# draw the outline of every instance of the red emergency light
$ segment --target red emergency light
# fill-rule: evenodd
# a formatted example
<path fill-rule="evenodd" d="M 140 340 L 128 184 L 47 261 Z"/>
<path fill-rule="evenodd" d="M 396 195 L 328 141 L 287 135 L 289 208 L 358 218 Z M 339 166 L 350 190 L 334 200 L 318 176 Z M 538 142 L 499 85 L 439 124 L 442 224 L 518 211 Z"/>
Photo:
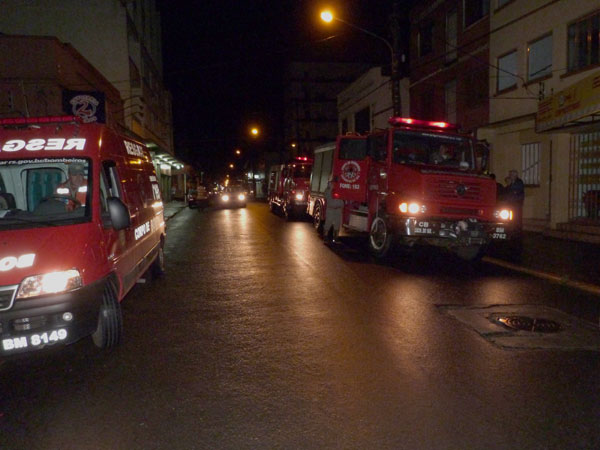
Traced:
<path fill-rule="evenodd" d="M 294 158 L 298 161 L 304 161 L 309 162 L 307 161 L 312 161 L 311 159 L 305 156 L 298 156 Z"/>
<path fill-rule="evenodd" d="M 438 121 L 427 121 L 418 119 L 398 117 L 391 117 L 388 122 L 391 126 L 397 126 L 406 125 L 418 127 L 425 127 L 432 128 L 449 129 L 456 130 L 458 127 L 455 125 L 446 122 Z"/>
<path fill-rule="evenodd" d="M 0 125 L 24 125 L 41 124 L 56 123 L 77 122 L 81 122 L 81 118 L 74 116 L 43 116 L 39 117 L 24 117 L 8 118 L 0 119 Z"/>

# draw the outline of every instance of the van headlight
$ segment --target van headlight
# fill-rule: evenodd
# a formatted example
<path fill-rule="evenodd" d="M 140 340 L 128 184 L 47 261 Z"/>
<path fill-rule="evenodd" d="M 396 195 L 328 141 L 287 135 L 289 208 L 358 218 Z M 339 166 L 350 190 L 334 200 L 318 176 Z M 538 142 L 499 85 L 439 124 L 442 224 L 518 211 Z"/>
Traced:
<path fill-rule="evenodd" d="M 41 275 L 36 275 L 25 278 L 21 283 L 15 299 L 28 298 L 43 295 L 61 293 L 76 289 L 82 286 L 82 280 L 79 271 L 74 269 L 63 271 L 53 272 Z"/>
<path fill-rule="evenodd" d="M 508 221 L 513 220 L 513 214 L 512 210 L 508 209 L 503 209 L 501 210 L 497 210 L 494 212 L 494 216 L 499 219 L 504 221 Z"/>

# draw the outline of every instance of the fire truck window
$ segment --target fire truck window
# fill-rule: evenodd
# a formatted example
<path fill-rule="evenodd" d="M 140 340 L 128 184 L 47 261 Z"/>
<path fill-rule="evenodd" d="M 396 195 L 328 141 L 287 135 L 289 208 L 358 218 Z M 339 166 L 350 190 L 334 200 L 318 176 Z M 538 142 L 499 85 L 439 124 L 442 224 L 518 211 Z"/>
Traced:
<path fill-rule="evenodd" d="M 364 139 L 341 139 L 339 147 L 339 159 L 348 160 L 362 160 L 366 157 L 367 153 L 367 141 Z"/>
<path fill-rule="evenodd" d="M 387 158 L 386 134 L 378 134 L 376 135 L 372 135 L 368 137 L 368 147 L 369 155 L 374 159 L 378 161 L 385 161 Z"/>

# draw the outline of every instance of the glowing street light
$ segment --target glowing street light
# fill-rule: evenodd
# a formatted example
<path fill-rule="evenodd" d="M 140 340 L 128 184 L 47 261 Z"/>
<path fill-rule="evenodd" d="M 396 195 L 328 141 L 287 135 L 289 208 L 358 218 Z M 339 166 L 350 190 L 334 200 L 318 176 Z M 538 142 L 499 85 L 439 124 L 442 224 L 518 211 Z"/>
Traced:
<path fill-rule="evenodd" d="M 229 168 L 232 169 L 234 168 L 234 164 L 232 162 L 230 165 L 229 163 Z"/>
<path fill-rule="evenodd" d="M 348 22 L 334 15 L 332 11 L 328 10 L 321 11 L 320 17 L 324 22 L 329 23 L 333 22 L 334 20 L 362 32 L 383 42 L 388 48 L 390 50 L 391 56 L 392 100 L 393 104 L 394 116 L 398 117 L 402 115 L 401 108 L 401 102 L 399 81 L 400 77 L 399 66 L 399 62 L 393 46 L 388 40 L 370 31 L 356 25 Z M 395 37 L 394 42 L 396 45 L 397 41 L 398 28 L 396 22 L 392 21 L 393 26 L 392 31 Z M 396 9 L 394 9 L 394 14 L 393 18 L 396 17 Z M 394 4 L 394 8 L 396 8 L 396 4 Z"/>
<path fill-rule="evenodd" d="M 235 154 L 239 156 L 240 154 L 241 156 L 241 151 L 240 149 L 236 149 L 235 152 Z"/>
<path fill-rule="evenodd" d="M 253 127 L 250 129 L 250 133 L 255 137 L 259 135 L 259 129 L 257 127 Z"/>

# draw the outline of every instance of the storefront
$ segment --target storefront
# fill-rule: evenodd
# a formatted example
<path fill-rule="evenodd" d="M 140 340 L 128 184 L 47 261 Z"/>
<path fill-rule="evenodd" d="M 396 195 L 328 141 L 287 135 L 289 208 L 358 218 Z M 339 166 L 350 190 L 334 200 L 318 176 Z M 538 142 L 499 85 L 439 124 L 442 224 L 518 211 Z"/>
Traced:
<path fill-rule="evenodd" d="M 536 120 L 536 131 L 540 133 L 561 134 L 568 133 L 570 137 L 569 148 L 568 195 L 568 221 L 573 222 L 600 226 L 600 70 L 569 87 L 539 102 Z"/>

